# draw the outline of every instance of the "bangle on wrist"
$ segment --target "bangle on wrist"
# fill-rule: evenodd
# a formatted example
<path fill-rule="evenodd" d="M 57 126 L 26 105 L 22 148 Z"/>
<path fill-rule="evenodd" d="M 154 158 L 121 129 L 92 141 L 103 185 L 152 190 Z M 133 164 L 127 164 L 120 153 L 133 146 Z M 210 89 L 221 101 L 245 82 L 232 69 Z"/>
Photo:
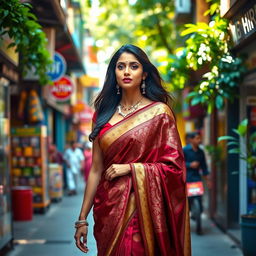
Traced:
<path fill-rule="evenodd" d="M 77 229 L 84 226 L 88 227 L 89 226 L 85 223 L 83 224 L 78 224 L 74 226 L 76 229 Z"/>
<path fill-rule="evenodd" d="M 88 226 L 90 224 L 86 221 L 88 220 L 79 220 L 75 222 L 75 225 L 84 224 Z"/>
<path fill-rule="evenodd" d="M 89 224 L 87 220 L 79 220 L 75 222 L 75 227 L 79 227 L 81 225 L 89 226 Z"/>

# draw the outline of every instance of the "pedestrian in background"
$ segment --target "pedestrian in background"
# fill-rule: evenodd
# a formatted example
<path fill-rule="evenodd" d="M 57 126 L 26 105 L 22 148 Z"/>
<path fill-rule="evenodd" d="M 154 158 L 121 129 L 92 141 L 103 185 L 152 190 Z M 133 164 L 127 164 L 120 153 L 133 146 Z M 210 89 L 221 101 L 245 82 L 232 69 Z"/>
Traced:
<path fill-rule="evenodd" d="M 84 171 L 84 176 L 85 182 L 87 182 L 92 163 L 92 143 L 90 142 L 86 142 L 84 145 L 84 169 L 83 167 Z"/>
<path fill-rule="evenodd" d="M 73 141 L 70 143 L 70 147 L 65 150 L 63 158 L 64 158 L 66 165 L 66 177 L 67 181 L 68 195 L 73 195 L 77 194 L 77 188 L 78 180 L 80 173 L 80 171 L 83 165 L 84 157 L 82 150 L 76 146 L 76 143 L 77 142 Z"/>
<path fill-rule="evenodd" d="M 202 175 L 206 180 L 206 182 L 208 186 L 210 186 L 210 182 L 208 178 L 209 173 L 204 152 L 200 147 L 201 141 L 201 137 L 199 132 L 191 132 L 186 134 L 186 138 L 187 144 L 183 149 L 186 164 L 187 174 L 187 179 L 186 179 L 188 183 L 197 182 L 202 182 Z M 191 209 L 193 202 L 193 200 L 198 200 L 200 208 L 200 215 L 203 211 L 202 195 L 197 195 L 199 196 L 193 196 L 189 197 L 189 201 L 190 209 Z M 201 223 L 196 227 L 196 233 L 198 234 L 202 234 L 202 230 Z"/>
<path fill-rule="evenodd" d="M 93 119 L 93 130 L 89 137 L 93 142 L 93 158 L 92 167 L 90 171 L 79 218 L 75 224 L 76 230 L 75 238 L 77 247 L 84 252 L 88 252 L 87 241 L 88 223 L 86 219 L 93 204 L 95 225 L 94 232 L 98 250 L 98 256 L 116 255 L 123 256 L 141 256 L 146 255 L 179 256 L 190 255 L 190 240 L 185 175 L 185 164 L 180 140 L 175 121 L 170 105 L 172 100 L 163 87 L 159 72 L 141 49 L 133 45 L 125 45 L 114 54 L 109 64 L 103 89 L 95 101 L 96 114 Z"/>
<path fill-rule="evenodd" d="M 49 147 L 48 153 L 49 157 L 49 162 L 52 163 L 56 163 L 60 165 L 62 165 L 64 161 L 63 157 L 61 153 L 62 152 L 59 152 L 55 144 L 51 144 Z"/>

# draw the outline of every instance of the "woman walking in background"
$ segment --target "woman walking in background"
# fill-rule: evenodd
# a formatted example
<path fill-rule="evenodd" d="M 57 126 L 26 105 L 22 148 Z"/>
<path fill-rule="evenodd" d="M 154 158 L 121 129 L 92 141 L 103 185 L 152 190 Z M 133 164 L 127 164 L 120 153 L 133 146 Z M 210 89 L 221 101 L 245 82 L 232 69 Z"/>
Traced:
<path fill-rule="evenodd" d="M 92 147 L 91 142 L 86 142 L 84 146 L 84 152 L 83 150 L 84 156 L 84 178 L 85 182 L 87 182 L 92 163 Z"/>
<path fill-rule="evenodd" d="M 89 251 L 86 245 L 87 241 L 88 224 L 86 218 L 92 206 L 94 206 L 94 233 L 98 250 L 98 256 L 141 256 L 146 255 L 179 256 L 190 255 L 190 240 L 188 212 L 185 181 L 185 165 L 179 136 L 177 130 L 174 116 L 170 108 L 171 98 L 163 88 L 160 76 L 156 68 L 141 49 L 133 45 L 125 45 L 114 54 L 109 64 L 103 89 L 95 101 L 96 114 L 93 119 L 94 123 L 90 138 L 93 142 L 93 160 L 85 192 L 79 219 L 76 223 L 76 231 L 75 238 L 77 247 L 84 252 Z"/>

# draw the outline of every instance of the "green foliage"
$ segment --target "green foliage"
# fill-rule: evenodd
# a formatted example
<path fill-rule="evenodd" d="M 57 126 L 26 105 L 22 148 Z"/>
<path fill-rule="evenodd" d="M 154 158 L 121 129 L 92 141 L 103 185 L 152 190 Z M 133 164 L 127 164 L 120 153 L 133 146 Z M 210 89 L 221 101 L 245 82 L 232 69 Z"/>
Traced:
<path fill-rule="evenodd" d="M 186 48 L 179 48 L 178 50 L 177 48 L 177 53 L 169 56 L 169 63 L 167 67 L 167 70 L 169 70 L 168 75 L 169 87 L 167 88 L 171 91 L 179 90 L 184 88 L 186 83 L 187 82 L 189 77 L 189 73 L 187 67 L 188 65 L 186 55 L 187 57 Z"/>
<path fill-rule="evenodd" d="M 242 64 L 242 60 L 240 58 L 236 58 L 229 54 L 228 54 L 223 57 L 219 59 L 219 61 L 216 66 L 212 66 L 211 70 L 203 75 L 202 79 L 200 82 L 188 96 L 188 99 L 192 99 L 191 104 L 194 105 L 200 103 L 207 106 L 208 113 L 211 113 L 214 107 L 221 110 L 224 106 L 226 100 L 234 101 L 233 100 L 237 95 L 237 89 L 242 77 L 246 70 Z"/>
<path fill-rule="evenodd" d="M 206 145 L 205 148 L 208 153 L 212 158 L 212 162 L 213 160 L 214 162 L 217 166 L 220 166 L 221 162 L 222 147 L 218 145 L 217 146 L 211 145 Z"/>
<path fill-rule="evenodd" d="M 175 61 L 171 66 L 169 73 L 171 79 L 174 79 L 172 86 L 177 89 L 183 89 L 186 84 L 188 78 L 189 70 L 202 70 L 202 68 L 206 68 L 207 72 L 203 74 L 199 83 L 193 88 L 192 92 L 188 95 L 188 99 L 192 105 L 202 104 L 206 106 L 208 113 L 211 113 L 215 107 L 222 110 L 227 100 L 233 101 L 238 95 L 238 87 L 246 70 L 241 58 L 233 56 L 230 51 L 230 39 L 228 33 L 228 22 L 219 16 L 219 0 L 207 0 L 212 3 L 210 9 L 205 13 L 213 15 L 213 20 L 208 24 L 200 22 L 193 24 L 185 24 L 186 29 L 180 34 L 183 36 L 187 36 L 186 45 L 183 51 L 186 55 L 173 57 Z M 177 76 L 181 73 L 180 84 L 178 84 Z"/>
<path fill-rule="evenodd" d="M 247 139 L 248 129 L 248 120 L 246 119 L 240 123 L 236 129 L 233 129 L 233 132 L 239 137 L 229 136 L 222 136 L 218 138 L 218 141 L 228 141 L 228 147 L 229 145 L 228 153 L 233 154 L 238 154 L 240 159 L 244 160 L 246 162 L 248 175 L 251 179 L 256 180 L 256 132 L 252 133 Z M 241 149 L 242 145 L 246 145 L 246 152 L 242 151 Z"/>
<path fill-rule="evenodd" d="M 99 1 L 99 6 L 91 1 L 86 1 L 80 0 L 82 7 L 82 11 L 86 22 L 85 27 L 89 30 L 91 35 L 96 41 L 100 41 L 100 49 L 106 52 L 111 50 L 111 53 L 106 53 L 106 55 L 111 55 L 115 49 L 119 48 L 122 44 L 133 43 L 138 39 L 134 37 L 134 32 L 136 29 L 136 24 L 139 17 L 135 16 L 133 11 L 129 7 L 127 0 L 113 1 Z"/>
<path fill-rule="evenodd" d="M 86 26 L 90 31 L 96 42 L 100 42 L 100 50 L 105 51 L 105 56 L 110 56 L 109 52 L 113 53 L 117 49 L 122 45 L 130 43 L 137 45 L 149 53 L 152 60 L 160 66 L 160 72 L 166 73 L 166 68 L 168 57 L 169 54 L 173 54 L 176 47 L 177 38 L 177 28 L 173 21 L 174 15 L 174 0 L 163 0 L 159 1 L 151 0 L 147 1 L 137 0 L 135 3 L 131 4 L 127 0 L 113 1 L 108 0 L 104 1 L 99 1 L 99 6 L 95 6 L 92 2 L 89 4 L 84 1 L 80 0 L 83 7 L 83 13 L 87 22 Z"/>
<path fill-rule="evenodd" d="M 190 35 L 190 37 L 186 40 L 187 58 L 189 65 L 193 70 L 197 70 L 201 67 L 206 64 L 210 64 L 212 66 L 216 65 L 218 61 L 222 56 L 228 52 L 227 33 L 227 21 L 217 16 L 215 19 L 208 24 L 200 22 L 193 24 L 185 24 L 186 29 L 180 34 L 183 36 Z"/>
<path fill-rule="evenodd" d="M 215 14 L 219 14 L 220 10 L 220 8 L 219 10 L 220 0 L 207 0 L 207 2 L 211 4 L 209 9 L 203 14 L 206 15 L 211 15 L 211 16 Z"/>
<path fill-rule="evenodd" d="M 154 49 L 166 49 L 169 54 L 173 54 L 175 48 L 177 44 L 177 29 L 180 29 L 173 23 L 174 13 L 174 1 L 167 0 L 163 0 L 159 1 L 153 0 L 146 1 L 142 0 L 137 0 L 135 4 L 131 6 L 131 10 L 135 10 L 135 15 L 139 15 L 142 17 L 137 24 L 136 28 L 135 35 L 142 35 L 146 36 L 146 44 L 151 46 L 153 50 Z"/>
<path fill-rule="evenodd" d="M 15 51 L 21 53 L 20 63 L 21 69 L 24 75 L 25 75 L 28 70 L 35 70 L 35 74 L 39 75 L 39 80 L 41 84 L 46 84 L 49 80 L 46 74 L 47 68 L 51 61 L 49 53 L 46 48 L 47 39 L 46 39 L 45 35 L 41 29 L 41 26 L 37 22 L 35 15 L 31 11 L 31 5 L 27 3 L 22 3 L 18 0 L 1 0 L 0 17 L 1 17 L 0 24 L 0 29 L 1 33 L 0 42 L 2 36 L 6 34 L 14 41 L 7 47 L 15 47 Z"/>

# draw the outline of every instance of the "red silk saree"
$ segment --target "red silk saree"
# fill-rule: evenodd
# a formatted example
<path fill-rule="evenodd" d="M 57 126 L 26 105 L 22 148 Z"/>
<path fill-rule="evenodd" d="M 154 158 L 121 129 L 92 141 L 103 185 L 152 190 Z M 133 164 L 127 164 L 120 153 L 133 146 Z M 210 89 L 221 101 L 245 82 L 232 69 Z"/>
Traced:
<path fill-rule="evenodd" d="M 104 178 L 104 173 L 98 186 L 94 201 L 94 217 L 95 221 L 94 232 L 98 249 L 98 256 L 124 256 L 129 255 L 144 256 L 190 256 L 190 238 L 188 210 L 185 181 L 185 169 L 183 153 L 173 114 L 168 106 L 160 102 L 154 102 L 130 115 L 107 130 L 99 139 L 100 146 L 103 152 L 105 171 L 111 164 L 131 164 L 131 174 L 108 181 Z"/>

